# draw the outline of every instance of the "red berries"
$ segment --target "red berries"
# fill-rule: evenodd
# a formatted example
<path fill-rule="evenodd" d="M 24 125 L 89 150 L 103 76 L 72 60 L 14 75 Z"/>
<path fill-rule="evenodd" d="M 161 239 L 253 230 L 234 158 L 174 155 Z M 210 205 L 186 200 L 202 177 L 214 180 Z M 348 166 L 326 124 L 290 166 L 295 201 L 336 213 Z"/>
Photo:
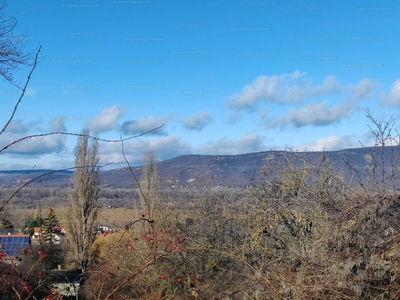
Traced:
<path fill-rule="evenodd" d="M 180 237 L 179 240 L 180 243 L 183 243 L 185 241 L 185 237 Z"/>
<path fill-rule="evenodd" d="M 106 230 L 104 233 L 103 231 L 103 236 L 106 236 L 107 234 Z"/>
<path fill-rule="evenodd" d="M 141 214 L 141 216 L 142 218 L 146 216 L 147 212 L 148 211 L 143 211 Z"/>
<path fill-rule="evenodd" d="M 128 244 L 130 245 L 128 246 L 129 250 L 132 250 L 130 251 L 134 250 L 134 248 L 132 244 Z"/>
<path fill-rule="evenodd" d="M 177 246 L 178 245 L 174 244 L 171 246 L 171 248 L 173 251 L 176 250 Z"/>
<path fill-rule="evenodd" d="M 182 282 L 182 278 L 178 278 L 177 280 L 180 284 Z"/>
<path fill-rule="evenodd" d="M 48 255 L 44 253 L 40 250 L 39 249 L 38 254 L 41 259 L 45 259 L 47 256 Z"/>
<path fill-rule="evenodd" d="M 29 294 L 30 290 L 29 286 L 25 285 L 23 289 L 24 289 L 24 291 L 28 292 Z"/>
<path fill-rule="evenodd" d="M 39 277 L 43 277 L 43 272 L 41 270 L 38 274 Z"/>

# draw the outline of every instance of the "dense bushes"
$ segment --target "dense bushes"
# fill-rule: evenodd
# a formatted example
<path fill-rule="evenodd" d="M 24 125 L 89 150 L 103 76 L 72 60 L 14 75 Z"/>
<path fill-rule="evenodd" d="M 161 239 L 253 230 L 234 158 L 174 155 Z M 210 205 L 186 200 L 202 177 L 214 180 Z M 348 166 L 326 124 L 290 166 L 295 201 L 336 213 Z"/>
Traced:
<path fill-rule="evenodd" d="M 185 208 L 171 208 L 171 203 L 160 202 L 160 210 L 148 219 L 139 219 L 122 233 L 99 238 L 95 248 L 99 253 L 98 260 L 89 274 L 85 289 L 89 298 L 95 298 L 93 291 L 97 292 L 98 299 L 102 299 L 124 283 L 109 299 L 119 299 L 126 297 L 145 299 L 191 299 L 396 299 L 400 292 L 400 255 L 398 243 L 400 239 L 398 219 L 400 211 L 400 198 L 395 192 L 384 194 L 365 194 L 362 189 L 347 186 L 340 176 L 332 173 L 327 155 L 312 164 L 304 161 L 280 167 L 285 177 L 276 176 L 273 182 L 262 179 L 263 183 L 256 185 L 240 196 L 219 193 L 212 189 L 198 188 L 195 204 Z M 296 178 L 296 193 L 283 193 L 276 185 L 289 186 L 289 178 Z"/>

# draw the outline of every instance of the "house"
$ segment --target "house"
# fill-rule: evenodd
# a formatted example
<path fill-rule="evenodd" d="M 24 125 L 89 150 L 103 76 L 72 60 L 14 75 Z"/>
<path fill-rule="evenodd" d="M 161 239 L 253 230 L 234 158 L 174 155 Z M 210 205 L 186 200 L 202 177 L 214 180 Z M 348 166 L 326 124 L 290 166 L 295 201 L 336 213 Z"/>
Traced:
<path fill-rule="evenodd" d="M 52 231 L 51 233 L 45 233 L 42 227 L 34 227 L 34 233 L 31 238 L 33 242 L 39 242 L 40 238 L 42 238 L 42 241 L 49 242 L 50 240 L 54 243 L 56 244 L 60 244 L 63 239 L 65 234 L 65 230 L 61 227 L 57 225 L 58 226 L 53 226 Z"/>
<path fill-rule="evenodd" d="M 109 230 L 109 227 L 104 225 L 99 225 L 99 229 L 101 233 L 106 232 L 110 231 Z"/>
<path fill-rule="evenodd" d="M 41 227 L 34 227 L 34 233 L 32 237 L 32 239 L 36 239 L 40 237 L 41 233 Z"/>
<path fill-rule="evenodd" d="M 0 258 L 4 260 L 15 260 L 17 259 L 30 248 L 31 244 L 30 236 L 26 234 L 10 234 L 6 235 L 0 235 Z"/>

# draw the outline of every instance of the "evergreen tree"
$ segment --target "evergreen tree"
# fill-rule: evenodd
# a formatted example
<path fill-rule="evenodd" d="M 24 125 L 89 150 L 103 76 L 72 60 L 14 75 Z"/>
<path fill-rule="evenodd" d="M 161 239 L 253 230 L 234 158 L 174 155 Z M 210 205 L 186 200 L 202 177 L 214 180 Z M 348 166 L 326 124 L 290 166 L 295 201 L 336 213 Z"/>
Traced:
<path fill-rule="evenodd" d="M 48 207 L 48 215 L 43 221 L 42 229 L 41 232 L 41 236 L 42 240 L 47 241 L 52 241 L 52 237 L 54 230 L 54 226 L 58 225 L 59 223 L 58 219 L 53 209 L 49 206 Z"/>

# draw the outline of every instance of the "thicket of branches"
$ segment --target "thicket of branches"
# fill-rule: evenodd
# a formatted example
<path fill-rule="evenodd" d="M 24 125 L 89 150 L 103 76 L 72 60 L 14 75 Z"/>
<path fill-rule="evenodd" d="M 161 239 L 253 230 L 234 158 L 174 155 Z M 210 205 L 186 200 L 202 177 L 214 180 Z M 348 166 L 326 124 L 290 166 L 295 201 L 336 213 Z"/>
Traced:
<path fill-rule="evenodd" d="M 212 188 L 198 188 L 193 205 L 182 208 L 172 205 L 167 199 L 159 198 L 159 213 L 148 219 L 142 215 L 127 226 L 123 232 L 99 238 L 94 244 L 99 258 L 88 271 L 88 278 L 83 290 L 89 299 L 153 298 L 162 299 L 264 299 L 396 299 L 400 296 L 399 224 L 400 202 L 398 190 L 390 189 L 381 194 L 380 189 L 350 186 L 341 173 L 334 169 L 327 153 L 312 161 L 307 161 L 304 156 L 294 151 L 278 153 L 279 159 L 271 161 L 263 167 L 263 174 L 248 192 L 248 196 L 216 193 Z M 370 176 L 382 170 L 368 168 L 362 172 L 364 182 L 369 182 Z M 370 148 L 374 153 L 378 148 Z M 400 155 L 397 150 L 394 157 Z"/>

